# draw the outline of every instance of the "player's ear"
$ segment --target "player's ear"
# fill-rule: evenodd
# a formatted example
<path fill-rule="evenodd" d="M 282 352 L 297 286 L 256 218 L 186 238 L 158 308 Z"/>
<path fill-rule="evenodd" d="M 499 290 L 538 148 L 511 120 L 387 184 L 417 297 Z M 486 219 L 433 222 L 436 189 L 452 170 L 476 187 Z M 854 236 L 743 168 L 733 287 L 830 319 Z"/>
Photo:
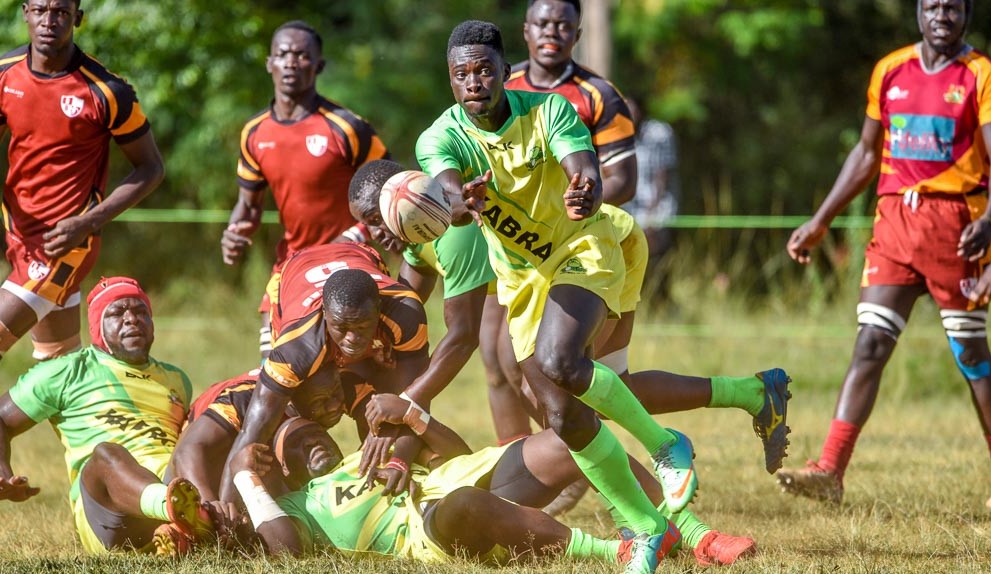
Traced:
<path fill-rule="evenodd" d="M 509 78 L 511 74 L 511 66 L 508 62 L 504 62 L 504 81 L 509 79 Z"/>
<path fill-rule="evenodd" d="M 272 56 L 268 56 L 267 58 L 266 56 L 266 70 L 269 74 L 273 73 L 273 71 Z"/>
<path fill-rule="evenodd" d="M 575 44 L 577 44 L 579 40 L 580 40 L 582 36 L 583 28 L 579 27 L 576 32 L 575 39 Z"/>
<path fill-rule="evenodd" d="M 326 60 L 322 58 L 318 61 L 318 63 L 316 69 L 316 73 L 319 74 L 325 69 L 326 64 Z"/>
<path fill-rule="evenodd" d="M 73 25 L 76 28 L 80 27 L 84 16 L 84 10 L 77 8 L 75 18 Z"/>

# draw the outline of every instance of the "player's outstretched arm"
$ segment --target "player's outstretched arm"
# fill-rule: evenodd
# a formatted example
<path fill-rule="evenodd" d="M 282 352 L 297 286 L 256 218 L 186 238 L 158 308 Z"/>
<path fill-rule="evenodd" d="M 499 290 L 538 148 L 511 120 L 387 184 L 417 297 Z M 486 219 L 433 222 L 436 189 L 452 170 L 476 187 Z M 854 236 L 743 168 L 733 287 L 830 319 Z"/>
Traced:
<path fill-rule="evenodd" d="M 4 393 L 0 398 L 0 500 L 9 500 L 15 502 L 22 502 L 39 493 L 41 489 L 30 486 L 28 477 L 14 475 L 10 463 L 11 439 L 34 426 L 35 422 L 22 411 L 10 398 L 9 393 Z"/>
<path fill-rule="evenodd" d="M 859 142 L 848 155 L 834 184 L 823 203 L 810 220 L 803 224 L 792 233 L 786 247 L 790 256 L 799 263 L 806 264 L 811 260 L 810 253 L 823 239 L 833 219 L 846 208 L 853 199 L 862 192 L 879 171 L 883 145 L 883 130 L 879 121 L 866 116 Z"/>
<path fill-rule="evenodd" d="M 124 211 L 135 205 L 154 190 L 163 180 L 165 173 L 164 163 L 150 130 L 136 140 L 120 145 L 120 149 L 134 168 L 107 197 L 104 201 L 85 214 L 64 219 L 43 235 L 45 254 L 55 259 L 63 256 Z"/>
<path fill-rule="evenodd" d="M 633 199 L 636 193 L 637 175 L 638 177 L 636 155 L 630 155 L 620 160 L 609 164 L 600 165 L 603 191 L 603 201 L 612 205 L 620 206 Z"/>
<path fill-rule="evenodd" d="M 417 295 L 421 301 L 426 302 L 431 295 L 436 284 L 438 275 L 436 271 L 429 267 L 415 267 L 404 259 L 401 265 L 398 278 L 400 282 L 410 287 Z"/>
<path fill-rule="evenodd" d="M 447 459 L 464 454 L 470 454 L 471 450 L 463 439 L 454 431 L 424 411 L 422 407 L 407 399 L 390 393 L 381 393 L 372 396 L 366 407 L 366 415 L 369 419 L 396 425 L 406 425 L 423 440 L 427 447 L 437 454 Z"/>
<path fill-rule="evenodd" d="M 263 479 L 270 472 L 275 460 L 269 446 L 252 442 L 233 454 L 230 463 L 231 468 L 234 472 L 236 487 L 244 503 L 256 532 L 263 540 L 266 550 L 273 555 L 287 553 L 297 556 L 302 555 L 307 548 L 308 537 L 302 536 L 296 521 L 287 515 L 277 504 L 270 493 Z"/>
<path fill-rule="evenodd" d="M 561 160 L 561 165 L 569 179 L 569 185 L 564 194 L 564 201 L 569 219 L 577 221 L 587 218 L 596 213 L 603 201 L 603 190 L 597 157 L 590 151 L 581 151 L 570 154 Z"/>

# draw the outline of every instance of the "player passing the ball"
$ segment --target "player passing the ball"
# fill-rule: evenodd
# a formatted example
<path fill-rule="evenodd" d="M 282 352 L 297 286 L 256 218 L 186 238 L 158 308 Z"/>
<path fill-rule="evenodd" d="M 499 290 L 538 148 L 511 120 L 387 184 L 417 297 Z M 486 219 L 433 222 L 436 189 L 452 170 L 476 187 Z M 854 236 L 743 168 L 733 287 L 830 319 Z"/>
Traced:
<path fill-rule="evenodd" d="M 697 484 L 690 441 L 682 433 L 661 427 L 650 417 L 615 372 L 587 358 L 586 352 L 606 318 L 619 312 L 619 288 L 624 280 L 624 261 L 612 223 L 598 210 L 602 200 L 598 165 L 587 130 L 570 104 L 560 95 L 505 91 L 503 85 L 510 69 L 505 60 L 500 29 L 489 22 L 467 21 L 458 25 L 450 36 L 447 53 L 450 80 L 457 104 L 447 110 L 420 136 L 416 148 L 419 164 L 453 195 L 463 191 L 466 206 L 482 227 L 498 282 L 499 298 L 508 308 L 510 331 L 517 360 L 548 416 L 550 427 L 562 438 L 593 485 L 617 507 L 639 533 L 656 533 L 667 524 L 638 486 L 629 466 L 627 455 L 613 433 L 595 416 L 597 410 L 631 432 L 651 453 L 670 508 L 679 511 L 692 499 Z"/>
<path fill-rule="evenodd" d="M 917 18 L 923 41 L 892 52 L 877 62 L 868 87 L 867 110 L 859 142 L 849 154 L 831 190 L 813 218 L 794 231 L 786 247 L 791 258 L 806 265 L 834 219 L 880 172 L 873 236 L 866 249 L 857 314 L 859 325 L 853 355 L 838 397 L 835 413 L 818 460 L 809 462 L 805 468 L 781 470 L 777 476 L 784 492 L 840 503 L 844 492 L 843 478 L 860 432 L 872 412 L 884 369 L 909 318 L 916 299 L 928 293 L 938 305 L 951 352 L 969 387 L 987 443 L 991 448 L 991 357 L 986 338 L 987 300 L 971 292 L 982 272 L 991 235 L 991 216 L 987 201 L 989 168 L 987 142 L 991 140 L 991 61 L 964 41 L 973 6 L 971 0 L 917 0 Z"/>

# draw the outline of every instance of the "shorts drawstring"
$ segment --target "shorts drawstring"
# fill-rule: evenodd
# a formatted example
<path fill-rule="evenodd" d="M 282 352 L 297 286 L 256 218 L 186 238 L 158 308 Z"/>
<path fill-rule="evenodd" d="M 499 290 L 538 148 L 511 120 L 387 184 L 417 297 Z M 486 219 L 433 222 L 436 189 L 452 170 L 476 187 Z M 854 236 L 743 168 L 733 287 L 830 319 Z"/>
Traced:
<path fill-rule="evenodd" d="M 910 206 L 913 213 L 916 213 L 919 205 L 921 201 L 921 197 L 919 193 L 913 189 L 909 189 L 904 193 L 903 200 L 904 205 Z"/>

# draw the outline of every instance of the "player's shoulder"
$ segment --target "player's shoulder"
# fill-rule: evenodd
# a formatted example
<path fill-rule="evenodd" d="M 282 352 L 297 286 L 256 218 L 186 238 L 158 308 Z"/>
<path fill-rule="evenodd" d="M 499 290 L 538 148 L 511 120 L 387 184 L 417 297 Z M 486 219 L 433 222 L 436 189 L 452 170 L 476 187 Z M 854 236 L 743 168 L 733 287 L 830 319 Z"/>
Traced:
<path fill-rule="evenodd" d="M 517 63 L 512 66 L 510 74 L 506 83 L 522 79 L 525 80 L 527 72 L 529 68 L 529 59 Z"/>
<path fill-rule="evenodd" d="M 121 76 L 111 71 L 101 62 L 93 56 L 77 48 L 77 52 L 79 55 L 78 68 L 89 83 L 101 83 L 105 85 L 118 97 L 127 94 L 133 94 L 133 89 L 127 81 Z"/>
<path fill-rule="evenodd" d="M 370 128 L 370 123 L 357 113 L 343 105 L 335 101 L 318 94 L 318 113 L 327 119 L 335 123 L 342 120 L 353 127 L 358 128 Z"/>
<path fill-rule="evenodd" d="M 991 58 L 984 52 L 975 48 L 971 47 L 961 54 L 958 59 L 961 63 L 965 65 L 975 73 L 985 78 L 991 75 Z"/>
<path fill-rule="evenodd" d="M 888 71 L 896 68 L 906 63 L 919 58 L 919 44 L 911 44 L 913 45 L 904 46 L 889 53 L 879 59 L 875 67 L 879 69 Z"/>
<path fill-rule="evenodd" d="M 573 73 L 572 78 L 581 87 L 587 89 L 593 89 L 601 93 L 604 99 L 622 99 L 622 95 L 617 87 L 604 77 L 597 73 L 576 63 L 573 66 Z"/>
<path fill-rule="evenodd" d="M 23 45 L 7 52 L 0 56 L 0 72 L 3 72 L 20 62 L 26 61 L 29 49 L 29 45 Z"/>

